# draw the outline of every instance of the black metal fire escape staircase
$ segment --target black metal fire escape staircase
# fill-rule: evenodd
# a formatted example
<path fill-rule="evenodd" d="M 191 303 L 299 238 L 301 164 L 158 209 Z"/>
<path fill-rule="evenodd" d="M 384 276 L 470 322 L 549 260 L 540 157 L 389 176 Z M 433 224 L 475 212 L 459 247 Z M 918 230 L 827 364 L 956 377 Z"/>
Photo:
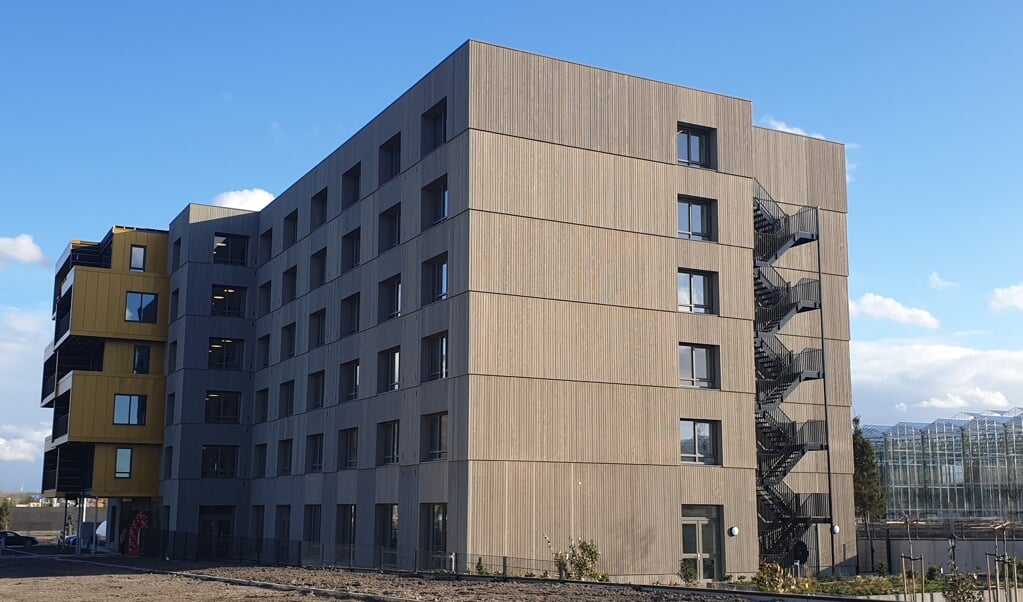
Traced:
<path fill-rule="evenodd" d="M 830 520 L 828 494 L 804 494 L 795 492 L 784 483 L 785 477 L 808 452 L 827 449 L 827 432 L 825 421 L 794 422 L 781 408 L 782 403 L 803 381 L 824 378 L 823 351 L 809 347 L 799 352 L 790 351 L 776 335 L 786 323 L 799 313 L 821 309 L 821 288 L 819 280 L 804 278 L 791 285 L 772 265 L 789 249 L 818 240 L 817 212 L 813 207 L 805 207 L 790 215 L 779 206 L 759 183 L 755 181 L 754 206 L 755 245 L 754 252 L 755 327 L 754 346 L 757 382 L 756 412 L 758 478 L 757 487 L 761 562 L 777 562 L 787 566 L 792 563 L 794 547 L 812 525 Z"/>

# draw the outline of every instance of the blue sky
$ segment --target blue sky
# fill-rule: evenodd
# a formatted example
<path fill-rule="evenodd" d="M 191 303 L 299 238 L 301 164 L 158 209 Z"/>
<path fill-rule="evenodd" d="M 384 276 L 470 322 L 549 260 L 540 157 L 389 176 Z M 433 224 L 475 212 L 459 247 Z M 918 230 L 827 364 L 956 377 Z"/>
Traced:
<path fill-rule="evenodd" d="M 669 2 L 620 3 L 602 2 L 443 2 L 376 5 L 335 2 L 180 2 L 174 3 L 3 3 L 0 10 L 0 223 L 0 390 L 0 488 L 38 488 L 42 440 L 52 416 L 38 407 L 42 351 L 52 331 L 48 318 L 53 263 L 71 238 L 99 238 L 115 223 L 164 228 L 186 202 L 209 202 L 230 191 L 240 201 L 278 194 L 468 38 L 753 100 L 756 123 L 848 143 L 850 280 L 854 409 L 868 424 L 930 419 L 963 411 L 1023 405 L 1023 274 L 1015 260 L 1023 255 L 1019 170 L 1023 129 L 1020 119 L 1023 7 L 1020 3 L 761 2 L 711 3 Z"/>

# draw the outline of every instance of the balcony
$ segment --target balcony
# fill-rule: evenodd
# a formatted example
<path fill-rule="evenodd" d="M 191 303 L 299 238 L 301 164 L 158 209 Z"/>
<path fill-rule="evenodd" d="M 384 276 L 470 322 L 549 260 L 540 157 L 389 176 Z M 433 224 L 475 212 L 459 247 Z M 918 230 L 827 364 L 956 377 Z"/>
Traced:
<path fill-rule="evenodd" d="M 68 434 L 69 414 L 62 414 L 64 415 L 54 417 L 51 439 L 56 440 Z"/>

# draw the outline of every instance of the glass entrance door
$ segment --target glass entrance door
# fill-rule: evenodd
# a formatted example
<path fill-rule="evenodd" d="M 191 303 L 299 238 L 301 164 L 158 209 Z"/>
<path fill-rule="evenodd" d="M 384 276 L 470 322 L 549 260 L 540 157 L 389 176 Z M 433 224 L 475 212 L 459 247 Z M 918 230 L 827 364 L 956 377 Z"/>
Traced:
<path fill-rule="evenodd" d="M 720 579 L 723 571 L 721 552 L 721 509 L 717 506 L 682 506 L 682 559 L 683 567 L 700 581 L 708 581 Z"/>

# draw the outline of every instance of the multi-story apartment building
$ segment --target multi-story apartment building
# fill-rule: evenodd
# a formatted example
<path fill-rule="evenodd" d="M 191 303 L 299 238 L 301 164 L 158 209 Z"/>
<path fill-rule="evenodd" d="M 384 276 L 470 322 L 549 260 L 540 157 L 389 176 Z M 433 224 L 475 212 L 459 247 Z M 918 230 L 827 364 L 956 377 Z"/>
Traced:
<path fill-rule="evenodd" d="M 168 329 L 166 407 L 158 515 L 161 528 L 220 540 L 228 536 L 302 542 L 303 556 L 368 565 L 439 561 L 447 554 L 542 559 L 574 538 L 593 539 L 602 550 L 602 568 L 620 579 L 668 580 L 684 559 L 708 578 L 754 573 L 761 558 L 837 565 L 854 557 L 844 149 L 840 144 L 754 127 L 750 102 L 469 41 L 259 213 L 190 204 L 170 225 Z"/>

